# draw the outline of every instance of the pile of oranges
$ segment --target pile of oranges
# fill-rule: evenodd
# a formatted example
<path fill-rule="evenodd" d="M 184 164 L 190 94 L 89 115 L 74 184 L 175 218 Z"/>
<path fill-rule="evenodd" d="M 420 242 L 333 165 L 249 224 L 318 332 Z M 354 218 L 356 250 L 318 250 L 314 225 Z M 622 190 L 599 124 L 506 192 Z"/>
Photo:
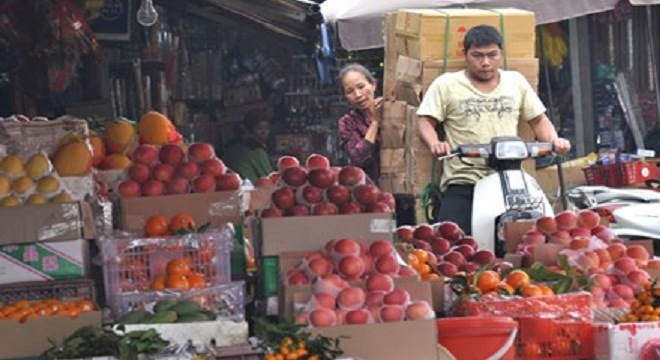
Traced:
<path fill-rule="evenodd" d="M 289 337 L 285 337 L 280 343 L 279 349 L 275 352 L 268 352 L 265 356 L 265 360 L 319 360 L 319 356 L 315 355 L 310 355 L 306 347 L 305 341 L 301 341 L 295 342 Z"/>
<path fill-rule="evenodd" d="M 473 284 L 483 295 L 490 294 L 496 295 L 501 294 L 511 295 L 518 294 L 524 297 L 528 297 L 547 296 L 554 295 L 554 291 L 548 286 L 540 284 L 532 284 L 531 278 L 525 271 L 519 270 L 515 270 L 511 272 L 502 279 L 499 273 L 491 270 L 486 270 L 481 273 L 475 281 L 471 276 L 469 279 L 469 283 Z"/>
<path fill-rule="evenodd" d="M 150 289 L 153 290 L 176 289 L 182 290 L 194 288 L 202 288 L 206 286 L 206 280 L 203 274 L 198 273 L 191 270 L 189 259 L 183 258 L 176 258 L 168 262 L 166 266 L 166 275 L 157 276 L 150 284 Z"/>
<path fill-rule="evenodd" d="M 58 315 L 64 315 L 73 318 L 77 317 L 81 313 L 93 311 L 96 307 L 92 301 L 86 299 L 80 300 L 62 301 L 55 299 L 48 299 L 50 300 L 36 301 L 18 300 L 7 306 L 0 307 L 0 320 L 14 320 L 23 323 L 33 318 Z"/>
<path fill-rule="evenodd" d="M 423 280 L 434 280 L 441 279 L 439 275 L 433 271 L 432 267 L 435 256 L 427 251 L 422 249 L 413 249 L 408 255 L 407 259 L 408 265 L 412 267 L 416 271 L 420 274 Z"/>
<path fill-rule="evenodd" d="M 641 291 L 632 302 L 630 306 L 630 312 L 623 316 L 619 321 L 625 323 L 632 322 L 645 322 L 660 321 L 660 284 L 648 282 L 644 286 L 644 291 Z"/>
<path fill-rule="evenodd" d="M 154 215 L 149 217 L 144 227 L 144 235 L 150 237 L 157 237 L 175 234 L 182 232 L 192 232 L 196 231 L 196 224 L 193 218 L 187 214 L 184 213 L 175 215 L 172 219 L 168 219 L 166 216 L 160 215 Z"/>

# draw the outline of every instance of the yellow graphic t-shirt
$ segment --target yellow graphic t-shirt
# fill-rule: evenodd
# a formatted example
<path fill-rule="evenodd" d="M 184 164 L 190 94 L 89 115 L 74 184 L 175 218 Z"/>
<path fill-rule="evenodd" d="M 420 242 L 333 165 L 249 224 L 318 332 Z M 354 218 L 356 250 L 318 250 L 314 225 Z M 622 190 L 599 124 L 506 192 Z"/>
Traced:
<path fill-rule="evenodd" d="M 460 145 L 489 143 L 493 137 L 504 136 L 516 136 L 518 121 L 530 121 L 547 110 L 523 75 L 515 71 L 499 70 L 500 81 L 497 87 L 489 93 L 480 92 L 469 80 L 463 71 L 443 74 L 434 80 L 424 97 L 417 112 L 418 116 L 429 116 L 435 118 L 443 125 L 447 141 L 453 149 Z M 491 172 L 482 159 L 462 159 L 475 166 L 469 166 L 456 159 L 444 160 L 441 186 L 444 190 L 448 184 L 473 184 Z"/>

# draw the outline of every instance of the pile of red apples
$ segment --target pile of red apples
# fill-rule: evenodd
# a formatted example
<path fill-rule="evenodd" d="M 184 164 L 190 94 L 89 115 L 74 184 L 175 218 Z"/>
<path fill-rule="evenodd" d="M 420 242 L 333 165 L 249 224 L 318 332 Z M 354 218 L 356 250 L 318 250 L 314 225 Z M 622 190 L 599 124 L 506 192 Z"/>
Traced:
<path fill-rule="evenodd" d="M 372 213 L 392 212 L 395 207 L 395 200 L 391 193 L 383 192 L 376 186 L 368 182 L 363 170 L 355 166 L 333 167 L 325 156 L 313 154 L 307 158 L 305 166 L 301 166 L 300 162 L 295 157 L 289 156 L 284 156 L 279 159 L 277 172 L 257 181 L 257 186 L 276 185 L 277 189 L 271 194 L 271 205 L 260 212 L 260 217 L 305 216 L 313 215 L 322 216 L 341 214 Z"/>
<path fill-rule="evenodd" d="M 469 275 L 484 266 L 489 266 L 495 270 L 501 270 L 512 267 L 507 263 L 500 261 L 491 250 L 477 248 L 478 244 L 475 239 L 465 234 L 456 223 L 448 221 L 431 225 L 427 224 L 422 224 L 415 226 L 399 226 L 396 231 L 398 239 L 404 243 L 408 243 L 419 249 L 429 252 L 429 263 L 435 266 L 439 273 L 447 277 L 452 277 L 461 271 Z"/>
<path fill-rule="evenodd" d="M 313 284 L 313 295 L 303 311 L 297 316 L 297 322 L 317 327 L 402 321 L 435 318 L 431 305 L 424 301 L 412 301 L 410 295 L 405 289 L 395 289 L 394 278 L 417 275 L 413 269 L 405 265 L 401 265 L 394 247 L 391 242 L 384 240 L 377 240 L 368 244 L 349 239 L 327 241 L 325 251 L 309 253 L 295 268 L 288 271 L 285 282 L 290 285 L 298 285 Z M 360 280 L 365 280 L 365 288 L 351 285 Z"/>
<path fill-rule="evenodd" d="M 536 246 L 546 243 L 558 244 L 567 247 L 559 253 L 567 256 L 569 265 L 574 266 L 585 274 L 589 275 L 593 304 L 594 308 L 613 307 L 628 307 L 633 300 L 636 294 L 643 290 L 643 285 L 651 279 L 645 269 L 660 268 L 660 261 L 651 259 L 650 255 L 646 248 L 633 242 L 623 242 L 615 236 L 610 229 L 602 225 L 598 213 L 590 210 L 581 210 L 577 214 L 571 211 L 565 211 L 553 217 L 543 217 L 536 220 L 534 229 L 530 230 L 523 235 L 522 244 L 518 250 L 525 254 L 533 254 Z"/>
<path fill-rule="evenodd" d="M 234 191 L 241 188 L 241 177 L 235 173 L 228 173 L 225 164 L 216 156 L 212 145 L 207 143 L 194 143 L 188 147 L 187 152 L 184 146 L 173 144 L 165 144 L 160 147 L 143 143 L 135 151 L 132 156 L 132 164 L 128 169 L 128 179 L 119 184 L 117 190 L 120 197 L 129 198 L 143 196 L 158 196 L 172 194 L 202 193 L 218 191 Z"/>

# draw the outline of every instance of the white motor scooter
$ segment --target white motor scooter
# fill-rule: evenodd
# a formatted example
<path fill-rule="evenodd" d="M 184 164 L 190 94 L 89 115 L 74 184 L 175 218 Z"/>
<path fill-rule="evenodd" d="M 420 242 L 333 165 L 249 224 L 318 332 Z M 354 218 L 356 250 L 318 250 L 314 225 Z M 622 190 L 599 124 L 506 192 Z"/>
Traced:
<path fill-rule="evenodd" d="M 552 153 L 552 145 L 548 143 L 533 142 L 527 143 L 517 137 L 496 137 L 488 144 L 475 144 L 461 146 L 447 155 L 437 158 L 441 160 L 447 160 L 455 157 L 462 158 L 480 158 L 485 159 L 487 166 L 496 171 L 477 182 L 474 189 L 472 220 L 472 236 L 477 242 L 480 248 L 489 249 L 495 252 L 498 257 L 503 257 L 506 251 L 503 233 L 503 227 L 504 223 L 522 220 L 532 220 L 542 216 L 554 216 L 553 210 L 543 191 L 534 178 L 523 171 L 521 165 L 523 160 L 533 158 L 548 156 Z"/>

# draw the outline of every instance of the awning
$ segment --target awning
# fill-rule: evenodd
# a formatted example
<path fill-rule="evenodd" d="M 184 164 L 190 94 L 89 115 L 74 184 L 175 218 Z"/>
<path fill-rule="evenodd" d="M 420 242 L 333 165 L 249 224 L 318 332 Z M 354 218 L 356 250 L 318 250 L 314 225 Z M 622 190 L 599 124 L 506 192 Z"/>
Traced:
<path fill-rule="evenodd" d="M 327 0 L 319 7 L 325 21 L 336 26 L 342 47 L 348 50 L 357 50 L 382 47 L 384 44 L 383 39 L 382 18 L 384 14 L 406 8 L 441 8 L 458 7 L 481 8 L 499 8 L 512 7 L 531 11 L 535 13 L 537 24 L 544 24 L 610 10 L 614 8 L 619 0 L 375 0 Z M 643 5 L 660 4 L 660 0 L 629 0 L 634 5 Z"/>

